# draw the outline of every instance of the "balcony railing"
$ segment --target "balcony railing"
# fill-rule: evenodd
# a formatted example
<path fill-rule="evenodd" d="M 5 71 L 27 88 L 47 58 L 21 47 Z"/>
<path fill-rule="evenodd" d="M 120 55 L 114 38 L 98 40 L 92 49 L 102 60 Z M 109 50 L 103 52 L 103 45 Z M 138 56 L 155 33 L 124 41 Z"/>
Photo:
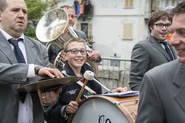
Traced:
<path fill-rule="evenodd" d="M 101 83 L 110 89 L 112 89 L 120 86 L 123 87 L 129 87 L 128 84 L 129 75 L 130 65 L 130 60 L 126 59 L 118 58 L 106 57 L 102 57 L 102 60 L 99 65 L 99 70 L 98 77 Z"/>

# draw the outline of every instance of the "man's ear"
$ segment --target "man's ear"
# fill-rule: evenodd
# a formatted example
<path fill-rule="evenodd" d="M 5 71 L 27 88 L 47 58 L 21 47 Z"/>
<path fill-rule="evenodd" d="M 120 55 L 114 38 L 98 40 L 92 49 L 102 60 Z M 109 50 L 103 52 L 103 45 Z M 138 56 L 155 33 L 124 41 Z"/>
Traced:
<path fill-rule="evenodd" d="M 151 26 L 149 27 L 151 31 L 152 33 L 152 31 L 154 27 L 155 26 Z"/>
<path fill-rule="evenodd" d="M 66 62 L 67 58 L 66 55 L 68 54 L 62 50 L 61 52 L 61 56 Z"/>
<path fill-rule="evenodd" d="M 2 12 L 0 10 L 0 21 L 3 19 L 1 18 L 2 16 Z"/>

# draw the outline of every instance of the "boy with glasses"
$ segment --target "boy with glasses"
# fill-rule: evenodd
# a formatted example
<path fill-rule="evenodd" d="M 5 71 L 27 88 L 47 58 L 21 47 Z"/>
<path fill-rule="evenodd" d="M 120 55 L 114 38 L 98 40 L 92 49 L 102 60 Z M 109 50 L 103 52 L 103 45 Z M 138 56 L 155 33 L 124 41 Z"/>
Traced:
<path fill-rule="evenodd" d="M 87 57 L 86 43 L 85 40 L 78 38 L 74 38 L 70 40 L 64 45 L 64 49 L 62 52 L 62 56 L 64 60 L 65 58 L 64 68 L 63 72 L 62 70 L 63 75 L 68 76 L 76 76 L 83 77 L 83 74 L 88 70 L 92 71 L 92 68 L 87 64 L 85 64 Z M 70 114 L 74 114 L 77 111 L 78 107 L 78 103 L 75 101 L 80 91 L 81 87 L 78 83 L 75 83 L 70 85 L 62 87 L 62 91 L 59 96 L 58 102 L 56 104 L 50 111 L 46 113 L 46 121 L 49 123 L 67 123 L 68 117 Z M 89 80 L 86 85 L 91 89 L 97 94 L 102 94 L 102 90 L 100 85 L 93 80 Z M 127 87 L 123 88 L 119 87 L 111 91 L 114 92 L 123 92 L 127 91 Z M 91 91 L 84 90 L 83 94 L 81 98 L 82 99 L 86 98 L 84 97 L 87 96 L 91 95 L 93 94 L 89 92 Z M 80 80 L 83 82 L 84 80 L 85 79 Z M 98 80 L 96 77 L 94 78 Z"/>
<path fill-rule="evenodd" d="M 168 12 L 164 10 L 158 10 L 154 12 L 153 12 L 149 20 L 149 22 L 148 27 L 150 32 L 150 36 L 146 39 L 139 42 L 135 45 L 132 51 L 131 61 L 130 76 L 129 80 L 129 84 L 132 90 L 136 90 L 139 91 L 140 89 L 140 85 L 144 75 L 146 72 L 155 67 L 164 63 L 169 62 L 177 58 L 177 56 L 176 52 L 173 47 L 169 46 L 167 41 L 166 40 L 167 37 L 171 31 L 172 15 Z"/>
<path fill-rule="evenodd" d="M 75 11 L 72 6 L 66 5 L 59 7 L 63 9 L 67 12 L 68 16 L 68 27 L 71 26 L 69 27 L 73 27 L 77 18 L 76 14 L 75 16 Z M 89 45 L 87 45 L 89 53 L 87 58 L 91 61 L 96 62 L 97 62 L 97 63 L 101 61 L 101 56 L 99 52 L 100 51 L 98 51 L 91 49 Z M 61 55 L 58 53 L 62 50 L 60 49 L 59 49 L 55 46 L 51 46 L 48 51 L 49 55 L 49 59 L 51 63 L 54 63 L 56 60 L 57 55 Z M 87 38 L 85 33 L 82 31 L 78 30 L 74 30 L 74 31 L 77 35 L 78 37 L 84 39 L 87 43 Z M 58 66 L 55 66 L 61 70 L 64 68 L 60 68 L 62 67 L 56 64 Z"/>

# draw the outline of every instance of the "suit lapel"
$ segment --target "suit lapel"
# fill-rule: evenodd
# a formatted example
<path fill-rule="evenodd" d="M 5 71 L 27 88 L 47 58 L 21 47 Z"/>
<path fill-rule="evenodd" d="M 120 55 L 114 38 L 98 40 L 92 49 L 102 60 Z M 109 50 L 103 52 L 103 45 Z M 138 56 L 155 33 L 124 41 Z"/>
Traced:
<path fill-rule="evenodd" d="M 13 51 L 9 43 L 6 38 L 5 38 L 1 32 L 0 33 L 0 50 L 7 58 L 11 64 L 16 63 L 17 63 L 17 60 Z"/>
<path fill-rule="evenodd" d="M 184 72 L 185 68 L 185 64 L 179 63 L 179 65 L 173 79 L 173 83 L 178 87 L 179 87 L 176 92 L 174 96 L 174 98 L 183 110 L 185 113 L 185 74 Z"/>
<path fill-rule="evenodd" d="M 152 36 L 151 35 L 149 41 L 152 43 L 153 47 L 154 47 L 158 50 L 165 56 L 168 61 L 171 61 L 169 56 L 168 55 L 161 45 L 157 40 L 158 39 L 156 39 Z"/>
<path fill-rule="evenodd" d="M 27 57 L 27 60 L 28 64 L 35 63 L 37 55 L 37 50 L 36 50 L 34 45 L 29 39 L 25 37 L 25 45 Z"/>
<path fill-rule="evenodd" d="M 9 43 L 1 32 L 0 33 L 0 50 L 7 58 L 11 64 L 16 63 L 17 63 L 17 60 L 13 51 Z M 35 63 L 37 55 L 37 50 L 36 50 L 34 45 L 25 35 L 25 47 L 27 56 L 27 60 L 28 64 L 31 63 Z"/>

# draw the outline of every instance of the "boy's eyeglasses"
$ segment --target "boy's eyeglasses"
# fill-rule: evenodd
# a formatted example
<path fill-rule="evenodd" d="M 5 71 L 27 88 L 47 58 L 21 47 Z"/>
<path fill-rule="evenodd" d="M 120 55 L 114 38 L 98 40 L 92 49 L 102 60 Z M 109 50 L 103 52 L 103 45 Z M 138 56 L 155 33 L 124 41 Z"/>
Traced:
<path fill-rule="evenodd" d="M 171 27 L 171 23 L 165 24 L 160 23 L 157 23 L 153 25 L 157 25 L 155 26 L 159 29 L 162 29 L 165 25 L 165 29 L 166 27 L 167 29 Z"/>
<path fill-rule="evenodd" d="M 65 52 L 70 52 L 72 54 L 78 54 L 80 52 L 81 55 L 86 55 L 87 54 L 87 50 L 82 50 L 72 49 L 68 49 L 70 50 L 65 50 Z"/>

